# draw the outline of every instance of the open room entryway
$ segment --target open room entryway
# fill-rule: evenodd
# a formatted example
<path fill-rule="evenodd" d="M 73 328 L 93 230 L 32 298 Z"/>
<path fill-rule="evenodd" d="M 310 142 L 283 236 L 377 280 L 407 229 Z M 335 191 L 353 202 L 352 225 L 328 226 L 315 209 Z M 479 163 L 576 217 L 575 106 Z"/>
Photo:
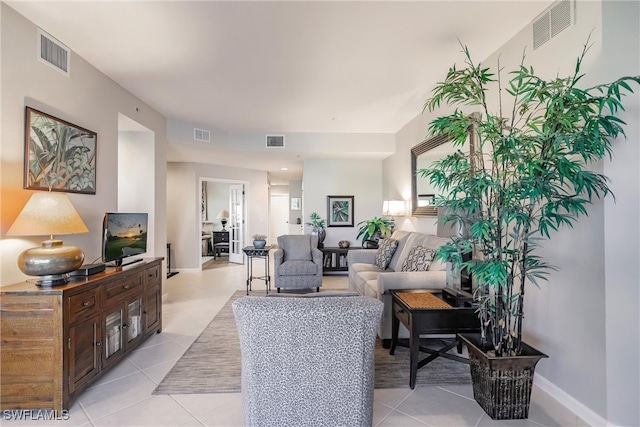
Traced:
<path fill-rule="evenodd" d="M 234 263 L 243 264 L 244 260 L 242 250 L 246 234 L 246 226 L 245 183 L 231 181 L 212 178 L 202 178 L 200 195 L 201 217 L 201 268 L 204 270 Z"/>

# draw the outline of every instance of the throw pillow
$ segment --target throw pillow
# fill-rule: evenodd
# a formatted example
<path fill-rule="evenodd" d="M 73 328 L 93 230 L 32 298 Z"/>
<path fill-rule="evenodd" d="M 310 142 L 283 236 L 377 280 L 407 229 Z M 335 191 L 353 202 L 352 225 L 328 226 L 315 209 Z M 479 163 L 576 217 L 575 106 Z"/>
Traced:
<path fill-rule="evenodd" d="M 402 265 L 401 271 L 428 271 L 430 266 L 434 256 L 434 251 L 426 248 L 422 246 L 416 246 L 411 249 Z"/>
<path fill-rule="evenodd" d="M 389 264 L 391 260 L 398 245 L 398 241 L 394 239 L 390 238 L 384 238 L 379 244 L 376 255 L 375 259 L 375 263 L 381 270 L 385 270 Z"/>

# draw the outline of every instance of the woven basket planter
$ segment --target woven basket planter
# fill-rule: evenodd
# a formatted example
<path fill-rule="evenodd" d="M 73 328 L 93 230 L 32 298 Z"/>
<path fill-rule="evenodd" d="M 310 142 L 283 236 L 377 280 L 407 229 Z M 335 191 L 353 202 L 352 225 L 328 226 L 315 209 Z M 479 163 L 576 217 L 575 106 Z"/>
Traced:
<path fill-rule="evenodd" d="M 459 334 L 460 338 L 466 343 L 469 353 L 469 360 L 473 386 L 474 398 L 487 414 L 493 419 L 501 420 L 508 419 L 527 419 L 528 415 L 535 367 L 539 360 L 548 356 L 523 343 L 522 348 L 522 355 L 509 357 L 489 357 L 480 347 L 480 334 Z"/>

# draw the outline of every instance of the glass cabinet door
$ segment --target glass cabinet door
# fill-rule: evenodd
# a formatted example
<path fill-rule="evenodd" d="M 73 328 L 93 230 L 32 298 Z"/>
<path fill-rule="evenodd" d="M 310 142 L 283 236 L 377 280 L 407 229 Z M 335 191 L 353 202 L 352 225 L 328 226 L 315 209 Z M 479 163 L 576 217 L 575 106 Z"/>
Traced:
<path fill-rule="evenodd" d="M 140 298 L 128 304 L 127 309 L 127 342 L 131 342 L 142 334 L 142 299 Z"/>
<path fill-rule="evenodd" d="M 122 347 L 122 326 L 123 314 L 121 308 L 118 308 L 106 317 L 105 328 L 105 356 L 107 360 L 113 355 L 119 352 Z"/>

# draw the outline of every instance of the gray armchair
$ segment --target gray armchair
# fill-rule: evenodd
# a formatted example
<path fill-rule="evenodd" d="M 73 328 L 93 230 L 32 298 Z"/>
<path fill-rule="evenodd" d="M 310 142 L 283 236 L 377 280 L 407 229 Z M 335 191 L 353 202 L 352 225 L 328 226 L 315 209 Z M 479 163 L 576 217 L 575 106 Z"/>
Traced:
<path fill-rule="evenodd" d="M 274 253 L 274 285 L 279 293 L 281 288 L 295 289 L 316 288 L 318 292 L 322 285 L 323 265 L 322 263 L 323 255 L 321 251 L 317 249 L 318 239 L 316 235 L 283 235 L 277 237 L 278 248 Z"/>
<path fill-rule="evenodd" d="M 244 426 L 371 426 L 373 414 L 374 372 L 374 351 L 376 331 L 384 305 L 376 299 L 360 296 L 323 296 L 327 293 L 313 293 L 304 295 L 289 296 L 284 294 L 261 297 L 242 297 L 232 304 L 238 330 L 242 360 L 242 376 L 241 383 Z"/>

